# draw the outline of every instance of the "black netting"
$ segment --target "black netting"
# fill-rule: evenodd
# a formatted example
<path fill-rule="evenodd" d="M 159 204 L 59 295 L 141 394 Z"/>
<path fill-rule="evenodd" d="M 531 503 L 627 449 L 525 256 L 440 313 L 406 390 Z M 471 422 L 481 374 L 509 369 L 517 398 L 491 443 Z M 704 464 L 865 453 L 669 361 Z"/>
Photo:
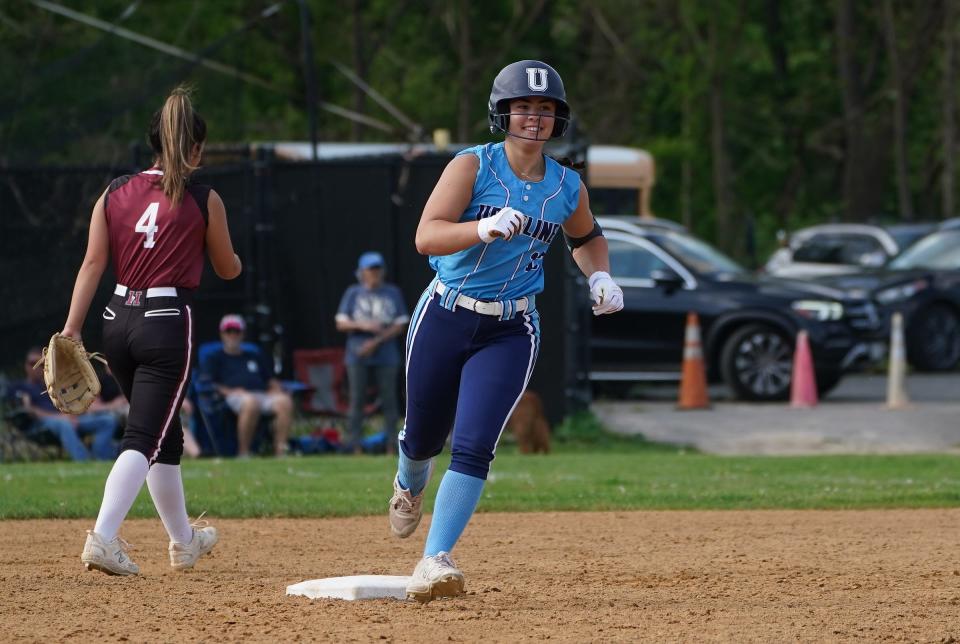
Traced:
<path fill-rule="evenodd" d="M 197 342 L 216 339 L 218 319 L 227 312 L 239 312 L 251 319 L 251 338 L 273 348 L 288 375 L 292 349 L 343 345 L 344 336 L 335 330 L 334 317 L 342 293 L 353 282 L 357 258 L 363 251 L 379 250 L 388 261 L 388 279 L 399 285 L 411 310 L 432 274 L 425 258 L 416 252 L 413 241 L 420 213 L 449 157 L 444 155 L 424 155 L 408 161 L 398 155 L 365 159 L 296 163 L 274 161 L 264 149 L 257 160 L 235 161 L 203 168 L 195 180 L 213 185 L 226 205 L 233 242 L 245 265 L 240 278 L 225 283 L 207 264 L 195 302 Z M 129 167 L 110 168 L 0 168 L 0 295 L 4 304 L 0 320 L 0 363 L 16 377 L 26 347 L 44 343 L 64 322 L 75 276 L 84 252 L 91 207 L 112 177 L 132 171 Z M 563 397 L 566 323 L 563 248 L 557 248 L 546 263 L 548 291 L 538 302 L 544 322 L 544 342 L 534 383 L 545 396 Z M 100 309 L 110 296 L 114 279 L 109 268 L 94 300 L 83 334 L 88 347 L 94 350 L 100 345 Z M 547 408 L 564 409 L 561 402 Z"/>

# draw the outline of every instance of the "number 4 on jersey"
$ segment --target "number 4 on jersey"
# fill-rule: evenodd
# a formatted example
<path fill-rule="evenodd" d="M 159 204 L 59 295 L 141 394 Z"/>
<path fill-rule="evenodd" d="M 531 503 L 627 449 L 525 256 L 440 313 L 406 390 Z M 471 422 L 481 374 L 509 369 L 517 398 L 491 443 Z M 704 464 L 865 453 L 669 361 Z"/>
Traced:
<path fill-rule="evenodd" d="M 156 224 L 156 220 L 159 208 L 159 202 L 152 202 L 142 214 L 135 227 L 136 232 L 146 234 L 146 238 L 143 243 L 143 248 L 152 248 L 155 244 L 155 235 L 158 231 Z"/>

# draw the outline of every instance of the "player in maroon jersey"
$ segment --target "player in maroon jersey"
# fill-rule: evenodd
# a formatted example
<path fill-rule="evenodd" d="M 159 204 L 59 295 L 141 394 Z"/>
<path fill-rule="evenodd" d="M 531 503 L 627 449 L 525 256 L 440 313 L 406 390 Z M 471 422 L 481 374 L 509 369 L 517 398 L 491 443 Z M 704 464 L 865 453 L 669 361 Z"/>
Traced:
<path fill-rule="evenodd" d="M 187 185 L 188 176 L 198 167 L 206 135 L 206 122 L 193 110 L 187 90 L 176 88 L 152 119 L 148 136 L 157 158 L 150 170 L 114 179 L 95 204 L 91 218 L 87 250 L 75 283 L 69 314 L 62 334 L 79 338 L 90 304 L 110 256 L 118 281 L 112 298 L 104 310 L 104 352 L 130 406 L 119 455 L 107 479 L 102 503 L 93 531 L 89 529 L 81 560 L 87 568 L 118 575 L 138 575 L 139 567 L 130 560 L 118 529 L 145 482 L 170 539 L 169 556 L 174 569 L 190 568 L 217 543 L 216 529 L 188 521 L 180 469 L 183 435 L 178 412 L 183 399 L 194 354 L 192 296 L 200 281 L 205 247 L 215 272 L 223 279 L 234 279 L 241 271 L 241 263 L 232 246 L 223 201 L 209 186 Z"/>

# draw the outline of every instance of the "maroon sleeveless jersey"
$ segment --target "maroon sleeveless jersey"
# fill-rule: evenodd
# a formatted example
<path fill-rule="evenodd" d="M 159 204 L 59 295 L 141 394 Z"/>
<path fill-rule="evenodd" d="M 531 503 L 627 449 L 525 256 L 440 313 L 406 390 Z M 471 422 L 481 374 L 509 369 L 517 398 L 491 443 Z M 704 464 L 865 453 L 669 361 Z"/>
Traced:
<path fill-rule="evenodd" d="M 112 181 L 105 196 L 104 207 L 109 234 L 110 250 L 118 284 L 137 290 L 153 287 L 174 287 L 194 289 L 199 285 L 202 271 L 208 213 L 207 204 L 210 186 L 188 185 L 180 203 L 174 208 L 163 192 L 160 182 L 160 170 L 152 169 L 138 174 L 122 176 Z"/>

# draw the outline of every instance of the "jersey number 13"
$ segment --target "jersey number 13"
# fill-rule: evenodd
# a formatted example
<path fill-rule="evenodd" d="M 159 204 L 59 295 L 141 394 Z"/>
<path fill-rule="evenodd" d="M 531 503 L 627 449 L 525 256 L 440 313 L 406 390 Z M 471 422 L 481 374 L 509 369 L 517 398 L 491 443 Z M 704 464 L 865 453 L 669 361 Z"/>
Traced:
<path fill-rule="evenodd" d="M 544 252 L 535 251 L 531 253 L 530 261 L 525 268 L 525 271 L 529 272 L 539 270 L 542 266 L 542 260 L 545 255 Z"/>

